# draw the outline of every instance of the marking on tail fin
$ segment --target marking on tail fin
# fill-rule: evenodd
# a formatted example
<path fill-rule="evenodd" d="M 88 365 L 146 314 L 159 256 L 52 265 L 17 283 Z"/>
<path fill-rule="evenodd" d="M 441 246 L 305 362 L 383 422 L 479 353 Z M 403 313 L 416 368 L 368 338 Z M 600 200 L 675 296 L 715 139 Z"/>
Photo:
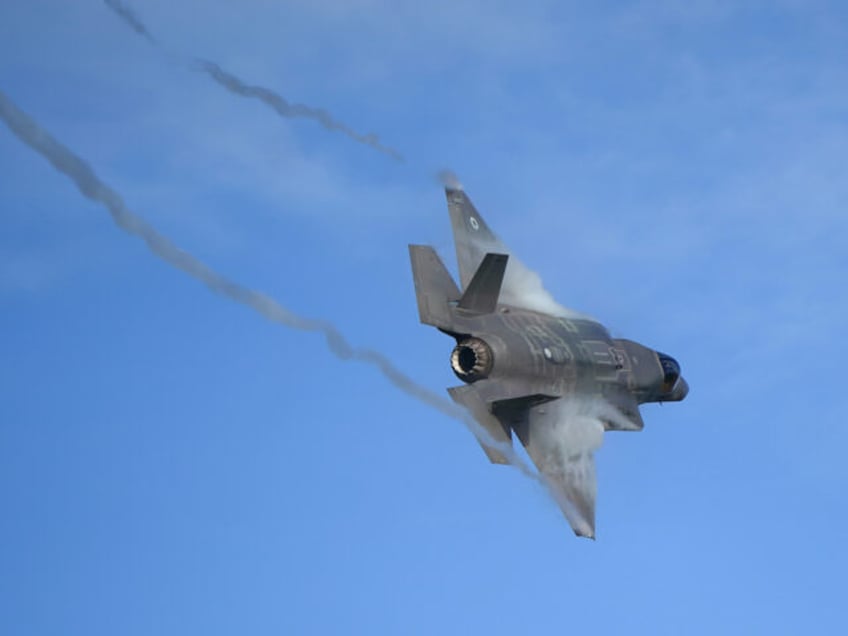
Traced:
<path fill-rule="evenodd" d="M 465 192 L 457 189 L 446 188 L 445 193 L 453 232 L 459 270 L 461 286 L 465 289 L 487 252 L 498 253 L 509 253 L 507 247 L 497 238 Z"/>

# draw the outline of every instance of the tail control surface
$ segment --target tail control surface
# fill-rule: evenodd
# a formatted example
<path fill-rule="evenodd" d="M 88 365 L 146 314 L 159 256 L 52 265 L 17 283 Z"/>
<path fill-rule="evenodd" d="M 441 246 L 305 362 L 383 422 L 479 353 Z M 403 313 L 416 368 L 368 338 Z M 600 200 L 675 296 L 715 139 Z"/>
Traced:
<path fill-rule="evenodd" d="M 504 254 L 487 253 L 468 285 L 459 303 L 459 308 L 472 312 L 481 314 L 495 312 L 508 260 L 508 256 Z"/>
<path fill-rule="evenodd" d="M 409 248 L 420 321 L 424 324 L 435 326 L 444 329 L 450 329 L 452 321 L 449 303 L 459 301 L 461 294 L 452 278 L 434 249 L 430 246 L 410 245 Z"/>

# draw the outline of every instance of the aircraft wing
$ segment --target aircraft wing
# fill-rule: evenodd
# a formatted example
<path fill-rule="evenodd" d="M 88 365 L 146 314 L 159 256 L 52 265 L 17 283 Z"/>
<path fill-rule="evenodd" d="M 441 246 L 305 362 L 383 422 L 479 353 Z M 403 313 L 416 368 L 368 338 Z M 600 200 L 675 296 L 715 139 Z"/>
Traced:
<path fill-rule="evenodd" d="M 577 535 L 591 538 L 595 537 L 595 514 L 596 478 L 593 453 L 602 443 L 604 430 L 613 411 L 612 405 L 570 397 L 559 398 L 531 393 L 519 384 L 515 386 L 482 380 L 473 384 L 449 389 L 451 397 L 466 408 L 485 431 L 485 439 L 477 436 L 482 447 L 491 462 L 501 464 L 510 463 L 503 451 L 511 452 L 512 436 L 513 431 L 525 447 L 549 491 Z M 512 395 L 503 389 L 514 389 Z"/>
<path fill-rule="evenodd" d="M 446 188 L 445 192 L 453 231 L 460 277 L 461 288 L 465 291 L 487 252 L 503 254 L 509 253 L 508 248 L 495 236 L 464 191 L 456 188 Z"/>
<path fill-rule="evenodd" d="M 499 302 L 508 305 L 565 317 L 587 319 L 588 317 L 573 311 L 558 304 L 544 287 L 540 277 L 521 262 L 491 230 L 468 196 L 460 187 L 447 186 L 445 191 L 453 232 L 460 277 L 461 291 L 466 292 L 475 274 L 488 253 L 509 255 L 500 291 Z"/>
<path fill-rule="evenodd" d="M 512 426 L 542 476 L 552 495 L 577 535 L 590 538 L 595 538 L 595 517 L 596 477 L 593 453 L 602 443 L 604 426 L 600 419 L 583 411 L 579 403 L 565 398 L 530 407 L 526 419 Z"/>

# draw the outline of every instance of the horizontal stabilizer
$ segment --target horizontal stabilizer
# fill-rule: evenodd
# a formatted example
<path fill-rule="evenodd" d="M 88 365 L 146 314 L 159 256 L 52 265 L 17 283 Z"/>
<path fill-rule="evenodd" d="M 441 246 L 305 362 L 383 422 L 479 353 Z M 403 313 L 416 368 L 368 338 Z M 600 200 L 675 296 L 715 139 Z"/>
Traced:
<path fill-rule="evenodd" d="M 459 302 L 459 308 L 476 313 L 485 314 L 495 312 L 509 256 L 505 254 L 487 253 L 464 292 Z"/>
<path fill-rule="evenodd" d="M 526 379 L 516 378 L 505 380 L 486 378 L 475 382 L 474 387 L 480 398 L 496 413 L 496 407 L 502 403 L 525 403 L 525 407 L 553 399 L 554 395 L 550 395 L 540 392 L 539 384 Z"/>
<path fill-rule="evenodd" d="M 502 424 L 489 410 L 487 405 L 476 390 L 472 384 L 447 389 L 453 401 L 466 408 L 494 442 L 511 446 L 512 438 L 510 429 Z M 501 451 L 487 444 L 478 438 L 481 446 L 491 462 L 497 464 L 509 464 L 508 460 Z"/>
<path fill-rule="evenodd" d="M 451 308 L 448 303 L 458 301 L 461 295 L 460 291 L 441 260 L 432 247 L 419 245 L 410 245 L 409 248 L 420 322 L 449 330 L 452 323 Z"/>

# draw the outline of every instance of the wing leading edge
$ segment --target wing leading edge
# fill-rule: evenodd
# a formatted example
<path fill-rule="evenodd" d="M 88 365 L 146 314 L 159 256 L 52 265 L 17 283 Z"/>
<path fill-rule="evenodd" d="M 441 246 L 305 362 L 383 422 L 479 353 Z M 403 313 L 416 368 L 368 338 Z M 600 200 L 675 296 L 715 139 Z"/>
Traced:
<path fill-rule="evenodd" d="M 515 257 L 507 247 L 492 231 L 464 191 L 454 187 L 446 187 L 445 191 L 454 238 L 462 292 L 467 290 L 475 274 L 488 253 L 509 256 L 502 279 L 498 302 L 517 307 L 570 318 L 588 319 L 588 317 L 558 304 L 544 287 L 540 277 Z"/>
<path fill-rule="evenodd" d="M 578 402 L 573 402 L 567 398 L 561 398 L 551 402 L 531 407 L 525 422 L 515 427 L 515 431 L 546 483 L 549 490 L 577 536 L 595 539 L 595 505 L 597 486 L 593 452 L 602 445 L 604 426 L 600 419 L 585 413 Z"/>
<path fill-rule="evenodd" d="M 583 537 L 595 538 L 596 477 L 593 452 L 602 445 L 605 423 L 593 410 L 587 402 L 571 398 L 553 398 L 541 395 L 531 395 L 492 402 L 487 401 L 487 391 L 475 384 L 447 389 L 455 402 L 464 406 L 487 432 L 490 440 L 499 446 L 512 444 L 512 430 L 524 446 L 548 489 L 576 534 Z M 483 440 L 478 440 L 491 463 L 506 464 L 508 460 L 501 451 Z"/>
<path fill-rule="evenodd" d="M 446 188 L 445 192 L 453 231 L 462 290 L 466 290 L 479 266 L 487 253 L 509 254 L 509 250 L 495 235 L 488 226 L 467 195 L 463 190 L 454 188 Z"/>

